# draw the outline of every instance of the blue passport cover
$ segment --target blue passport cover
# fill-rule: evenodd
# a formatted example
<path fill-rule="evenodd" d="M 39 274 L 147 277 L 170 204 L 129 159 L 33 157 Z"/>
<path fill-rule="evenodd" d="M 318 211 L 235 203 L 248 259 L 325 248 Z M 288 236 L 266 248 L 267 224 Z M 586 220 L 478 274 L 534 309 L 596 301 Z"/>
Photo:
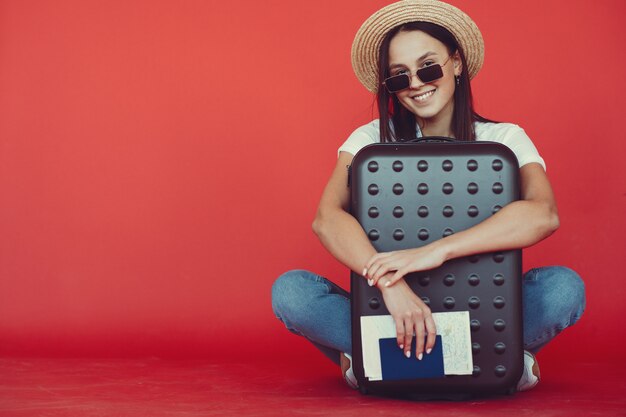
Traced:
<path fill-rule="evenodd" d="M 382 373 L 383 380 L 398 380 L 422 378 L 430 378 L 445 377 L 444 370 L 442 343 L 442 339 L 440 335 L 437 335 L 435 345 L 430 354 L 424 354 L 421 361 L 417 359 L 415 355 L 416 349 L 416 341 L 414 337 L 411 348 L 411 357 L 407 358 L 404 354 L 403 350 L 399 349 L 396 338 L 383 338 L 379 339 Z"/>

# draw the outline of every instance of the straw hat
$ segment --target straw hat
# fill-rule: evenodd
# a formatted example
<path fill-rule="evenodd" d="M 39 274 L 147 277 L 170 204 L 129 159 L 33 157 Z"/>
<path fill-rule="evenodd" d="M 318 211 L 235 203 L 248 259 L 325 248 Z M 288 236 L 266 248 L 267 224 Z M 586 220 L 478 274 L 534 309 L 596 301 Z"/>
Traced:
<path fill-rule="evenodd" d="M 476 75 L 482 66 L 484 58 L 484 43 L 480 30 L 470 17 L 456 7 L 438 0 L 402 0 L 384 7 L 376 12 L 366 20 L 356 34 L 352 47 L 352 65 L 355 73 L 360 82 L 371 92 L 376 93 L 378 89 L 378 65 L 379 49 L 383 39 L 388 32 L 396 26 L 415 21 L 422 21 L 437 24 L 451 32 L 464 52 L 466 60 L 470 79 Z"/>

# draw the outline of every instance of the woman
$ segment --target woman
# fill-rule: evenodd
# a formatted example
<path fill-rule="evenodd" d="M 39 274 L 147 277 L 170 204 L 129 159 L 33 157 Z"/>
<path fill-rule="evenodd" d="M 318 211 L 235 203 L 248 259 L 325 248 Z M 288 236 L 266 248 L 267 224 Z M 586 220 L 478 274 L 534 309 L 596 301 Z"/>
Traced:
<path fill-rule="evenodd" d="M 430 310 L 404 280 L 405 274 L 436 268 L 448 260 L 473 254 L 529 247 L 549 236 L 559 227 L 556 203 L 545 169 L 545 163 L 524 131 L 516 125 L 492 122 L 478 115 L 473 109 L 470 81 L 480 70 L 483 60 L 483 39 L 474 22 L 458 8 L 436 0 L 413 0 L 394 3 L 373 14 L 358 31 L 352 47 L 352 64 L 358 78 L 369 91 L 376 93 L 380 118 L 356 130 L 339 149 L 337 164 L 322 195 L 313 228 L 322 243 L 335 258 L 380 289 L 386 306 L 396 324 L 398 346 L 409 358 L 412 338 L 415 334 L 418 361 L 434 347 L 436 329 Z M 515 153 L 520 167 L 521 199 L 510 204 L 476 226 L 418 248 L 378 254 L 360 225 L 348 211 L 347 167 L 360 149 L 370 143 L 408 140 L 423 136 L 445 136 L 463 140 L 488 140 L 503 143 Z M 342 368 L 346 382 L 356 389 L 357 383 L 351 371 L 350 357 L 351 347 L 349 294 L 325 278 L 307 271 L 291 271 L 278 278 L 272 289 L 272 303 L 276 316 L 294 333 L 305 337 Z M 544 267 L 528 271 L 523 278 L 523 304 L 525 369 L 517 390 L 529 390 L 539 382 L 539 372 L 534 354 L 566 327 L 573 325 L 581 316 L 585 305 L 584 284 L 575 272 L 565 267 Z"/>

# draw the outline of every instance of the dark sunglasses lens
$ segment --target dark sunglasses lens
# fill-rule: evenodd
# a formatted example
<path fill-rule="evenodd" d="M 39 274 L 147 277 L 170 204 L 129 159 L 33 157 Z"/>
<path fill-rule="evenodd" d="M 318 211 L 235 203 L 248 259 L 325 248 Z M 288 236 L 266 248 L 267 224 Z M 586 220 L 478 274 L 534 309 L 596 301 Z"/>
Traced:
<path fill-rule="evenodd" d="M 421 69 L 417 71 L 417 75 L 423 83 L 427 83 L 431 82 L 443 77 L 443 73 L 441 65 L 435 64 L 437 65 L 432 65 Z"/>
<path fill-rule="evenodd" d="M 410 80 L 408 75 L 404 74 L 400 75 L 394 76 L 385 80 L 385 84 L 389 92 L 396 92 L 408 88 L 410 84 Z"/>

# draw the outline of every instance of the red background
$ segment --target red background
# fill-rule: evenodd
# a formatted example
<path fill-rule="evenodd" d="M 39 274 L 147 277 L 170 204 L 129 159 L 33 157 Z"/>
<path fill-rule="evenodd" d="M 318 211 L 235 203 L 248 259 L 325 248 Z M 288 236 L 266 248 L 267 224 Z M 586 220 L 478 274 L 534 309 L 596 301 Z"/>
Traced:
<path fill-rule="evenodd" d="M 388 1 L 373 0 L 319 1 L 53 1 L 0 1 L 0 355 L 213 357 L 224 360 L 245 357 L 297 356 L 314 351 L 300 338 L 290 335 L 272 315 L 269 290 L 276 276 L 291 268 L 309 268 L 348 286 L 348 272 L 320 246 L 310 228 L 319 196 L 335 162 L 336 150 L 354 128 L 371 120 L 373 99 L 358 83 L 350 67 L 350 44 L 361 22 Z M 625 315 L 624 252 L 626 185 L 623 163 L 624 143 L 626 8 L 622 0 L 569 0 L 509 2 L 459 0 L 452 2 L 476 19 L 486 41 L 485 66 L 473 83 L 478 112 L 488 117 L 523 125 L 546 160 L 559 205 L 562 227 L 554 236 L 525 252 L 525 268 L 559 263 L 577 269 L 587 284 L 588 308 L 582 321 L 548 348 L 545 354 L 565 361 L 596 355 L 616 360 L 623 351 L 622 319 Z"/>

